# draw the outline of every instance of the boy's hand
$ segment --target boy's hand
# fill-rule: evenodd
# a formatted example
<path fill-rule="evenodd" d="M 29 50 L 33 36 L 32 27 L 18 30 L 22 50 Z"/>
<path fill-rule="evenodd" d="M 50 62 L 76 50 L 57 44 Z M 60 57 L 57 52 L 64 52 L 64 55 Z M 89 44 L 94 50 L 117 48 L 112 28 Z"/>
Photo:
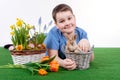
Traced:
<path fill-rule="evenodd" d="M 88 40 L 87 39 L 83 39 L 79 41 L 78 45 L 83 52 L 88 52 L 90 49 L 90 44 Z"/>
<path fill-rule="evenodd" d="M 65 59 L 64 58 L 62 67 L 68 70 L 74 70 L 76 68 L 76 64 L 75 61 L 74 61 L 70 59 Z"/>

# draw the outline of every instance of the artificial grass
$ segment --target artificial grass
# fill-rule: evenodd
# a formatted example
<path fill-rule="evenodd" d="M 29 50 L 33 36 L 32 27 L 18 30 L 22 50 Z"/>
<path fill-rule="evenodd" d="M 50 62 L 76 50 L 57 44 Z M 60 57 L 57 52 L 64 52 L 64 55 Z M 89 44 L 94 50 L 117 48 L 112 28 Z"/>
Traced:
<path fill-rule="evenodd" d="M 44 76 L 39 76 L 41 75 L 36 74 L 32 76 L 30 72 L 26 70 L 20 69 L 0 69 L 0 80 L 119 80 L 120 78 L 120 69 L 119 71 L 120 65 L 120 48 L 95 48 L 94 51 L 95 56 L 95 60 L 94 61 L 90 63 L 90 68 L 86 70 L 78 70 L 68 71 L 62 68 L 57 72 L 49 72 L 48 75 Z M 8 50 L 1 47 L 0 50 L 0 65 L 3 65 L 8 63 L 12 63 L 12 59 L 9 51 Z"/>

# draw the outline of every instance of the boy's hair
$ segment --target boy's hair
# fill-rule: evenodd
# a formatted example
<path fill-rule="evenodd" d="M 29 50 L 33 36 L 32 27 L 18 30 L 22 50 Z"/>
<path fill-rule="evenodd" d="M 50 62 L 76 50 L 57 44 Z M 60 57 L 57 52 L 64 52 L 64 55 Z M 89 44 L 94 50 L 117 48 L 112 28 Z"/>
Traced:
<path fill-rule="evenodd" d="M 56 14 L 59 12 L 69 11 L 73 14 L 72 8 L 66 4 L 60 4 L 58 5 L 54 8 L 52 12 L 52 16 L 55 22 L 56 22 Z"/>

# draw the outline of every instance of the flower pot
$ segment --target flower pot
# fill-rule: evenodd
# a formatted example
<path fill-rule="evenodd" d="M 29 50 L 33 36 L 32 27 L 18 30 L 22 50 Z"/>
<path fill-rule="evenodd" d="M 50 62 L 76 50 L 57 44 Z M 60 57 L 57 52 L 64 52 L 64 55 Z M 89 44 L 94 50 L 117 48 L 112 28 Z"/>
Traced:
<path fill-rule="evenodd" d="M 45 49 L 43 50 L 25 50 L 19 51 L 13 50 L 9 51 L 11 52 L 12 59 L 14 64 L 24 64 L 30 62 L 36 62 L 40 61 L 40 59 L 44 56 L 45 56 L 46 49 L 45 51 Z"/>

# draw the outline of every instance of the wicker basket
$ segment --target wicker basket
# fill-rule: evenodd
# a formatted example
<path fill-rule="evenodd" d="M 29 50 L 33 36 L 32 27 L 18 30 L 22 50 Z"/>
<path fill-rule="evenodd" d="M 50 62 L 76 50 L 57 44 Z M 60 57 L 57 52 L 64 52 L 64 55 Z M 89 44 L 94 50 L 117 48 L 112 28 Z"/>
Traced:
<path fill-rule="evenodd" d="M 12 59 L 14 64 L 24 64 L 30 62 L 36 62 L 40 61 L 40 60 L 44 55 L 45 57 L 45 51 L 47 50 L 28 50 L 18 51 L 12 50 L 10 51 L 11 53 Z"/>
<path fill-rule="evenodd" d="M 90 56 L 93 52 L 93 51 L 89 52 L 86 53 L 84 52 L 76 53 L 65 53 L 66 57 L 71 59 L 75 61 L 77 65 L 77 69 L 84 70 L 84 69 L 88 69 L 89 68 Z"/>

